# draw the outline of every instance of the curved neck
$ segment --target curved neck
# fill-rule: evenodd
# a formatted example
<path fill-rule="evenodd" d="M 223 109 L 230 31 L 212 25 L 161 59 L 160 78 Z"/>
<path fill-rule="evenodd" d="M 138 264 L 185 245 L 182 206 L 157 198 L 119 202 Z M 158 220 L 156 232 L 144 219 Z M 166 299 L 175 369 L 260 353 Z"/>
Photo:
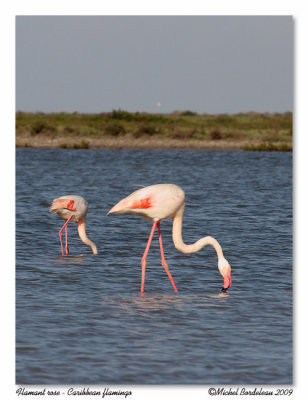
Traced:
<path fill-rule="evenodd" d="M 174 244 L 176 248 L 180 251 L 184 253 L 193 253 L 197 252 L 207 245 L 211 245 L 216 251 L 218 259 L 223 258 L 223 252 L 221 246 L 215 238 L 209 236 L 201 238 L 193 244 L 188 245 L 183 242 L 182 235 L 182 226 L 185 204 L 177 213 L 174 217 L 172 235 Z"/>
<path fill-rule="evenodd" d="M 91 247 L 93 254 L 98 254 L 96 246 L 87 236 L 86 233 L 86 227 L 85 218 L 81 219 L 82 220 L 77 221 L 77 225 L 78 233 L 82 242 Z"/>

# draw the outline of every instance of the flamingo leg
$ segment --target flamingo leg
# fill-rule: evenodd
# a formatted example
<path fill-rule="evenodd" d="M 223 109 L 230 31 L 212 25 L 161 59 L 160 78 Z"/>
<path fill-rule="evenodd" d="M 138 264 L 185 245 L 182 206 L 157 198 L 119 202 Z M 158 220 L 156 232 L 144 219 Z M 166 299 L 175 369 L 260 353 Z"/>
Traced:
<path fill-rule="evenodd" d="M 65 246 L 66 251 L 66 255 L 68 255 L 67 240 L 67 225 L 70 220 L 73 216 L 72 214 L 66 221 L 62 227 L 59 232 L 59 236 L 61 245 L 61 248 L 62 256 L 64 256 L 63 246 L 62 239 L 62 234 L 64 228 L 66 231 L 66 248 Z"/>
<path fill-rule="evenodd" d="M 157 226 L 157 227 L 159 238 L 159 242 L 160 246 L 161 256 L 162 265 L 166 272 L 170 280 L 175 292 L 177 292 L 178 291 L 175 284 L 171 274 L 167 263 L 164 254 L 163 244 L 162 241 L 162 237 L 160 229 L 160 224 L 158 221 Z"/>
<path fill-rule="evenodd" d="M 145 249 L 141 262 L 142 270 L 141 289 L 141 293 L 145 292 L 144 291 L 145 279 L 146 261 L 150 246 L 153 238 L 154 232 L 158 222 L 154 220 L 151 232 Z"/>
<path fill-rule="evenodd" d="M 65 231 L 65 249 L 66 255 L 67 257 L 69 253 L 68 244 L 68 229 L 66 224 Z"/>

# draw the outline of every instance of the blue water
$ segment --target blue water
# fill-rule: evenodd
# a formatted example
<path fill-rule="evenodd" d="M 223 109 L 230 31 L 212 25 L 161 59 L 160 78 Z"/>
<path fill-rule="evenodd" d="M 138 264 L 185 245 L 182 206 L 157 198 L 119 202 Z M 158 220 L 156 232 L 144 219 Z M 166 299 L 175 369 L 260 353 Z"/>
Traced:
<path fill-rule="evenodd" d="M 206 384 L 291 384 L 293 380 L 292 341 L 292 153 L 272 152 L 160 150 L 86 150 L 18 148 L 16 154 L 16 384 Z M 114 204 L 140 186 L 164 182 L 178 184 L 186 191 L 186 207 L 183 226 L 183 240 L 189 244 L 204 236 L 212 235 L 219 241 L 232 268 L 233 285 L 226 294 L 220 292 L 223 281 L 217 269 L 216 252 L 209 246 L 194 254 L 185 255 L 175 249 L 171 238 L 172 220 L 163 221 L 161 227 L 167 261 L 179 292 L 175 293 L 161 265 L 157 233 L 155 233 L 148 258 L 144 296 L 140 294 L 141 271 L 140 262 L 151 228 L 151 222 L 134 215 L 105 215 Z M 52 199 L 66 194 L 79 194 L 89 201 L 87 220 L 87 234 L 97 245 L 99 253 L 96 257 L 79 239 L 75 223 L 69 222 L 68 236 L 70 255 L 63 258 L 57 234 L 64 221 L 47 211 Z"/>

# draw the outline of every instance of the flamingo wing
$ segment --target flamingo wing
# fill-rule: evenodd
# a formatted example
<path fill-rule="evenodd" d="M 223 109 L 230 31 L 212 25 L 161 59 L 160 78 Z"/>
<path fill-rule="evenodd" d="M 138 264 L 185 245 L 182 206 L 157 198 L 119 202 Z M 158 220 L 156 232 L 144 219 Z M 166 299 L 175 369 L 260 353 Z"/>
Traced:
<path fill-rule="evenodd" d="M 65 209 L 76 212 L 77 210 L 74 206 L 75 201 L 71 199 L 67 198 L 60 198 L 54 200 L 50 208 L 51 213 L 52 212 L 56 212 L 56 210 L 61 209 Z"/>
<path fill-rule="evenodd" d="M 142 197 L 128 196 L 128 197 L 122 200 L 113 207 L 108 213 L 119 213 L 132 212 L 136 212 L 139 210 L 145 210 L 151 208 L 153 205 L 153 200 L 150 196 Z"/>
<path fill-rule="evenodd" d="M 149 196 L 144 198 L 133 200 L 131 206 L 130 204 L 130 208 L 135 209 L 141 208 L 142 209 L 147 209 L 151 207 L 152 205 L 151 196 Z"/>

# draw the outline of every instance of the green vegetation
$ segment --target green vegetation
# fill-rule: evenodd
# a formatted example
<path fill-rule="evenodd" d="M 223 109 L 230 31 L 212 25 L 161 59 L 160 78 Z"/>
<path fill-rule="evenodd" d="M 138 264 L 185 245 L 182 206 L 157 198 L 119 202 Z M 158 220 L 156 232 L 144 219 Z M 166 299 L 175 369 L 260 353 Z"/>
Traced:
<path fill-rule="evenodd" d="M 266 142 L 258 145 L 247 145 L 243 146 L 243 150 L 252 151 L 292 151 L 292 145 L 285 143 L 275 144 L 270 142 Z"/>
<path fill-rule="evenodd" d="M 122 110 L 114 110 L 109 113 L 90 114 L 72 113 L 44 113 L 40 112 L 34 113 L 16 112 L 16 137 L 28 137 L 28 144 L 36 138 L 46 139 L 65 138 L 66 144 L 61 144 L 61 148 L 89 148 L 91 139 L 117 138 L 124 137 L 137 139 L 142 138 L 153 138 L 174 140 L 211 142 L 218 143 L 238 143 L 243 150 L 292 151 L 292 113 L 254 113 L 256 112 L 233 114 L 198 114 L 188 110 L 181 112 L 175 112 L 171 114 L 161 114 L 133 113 Z"/>

